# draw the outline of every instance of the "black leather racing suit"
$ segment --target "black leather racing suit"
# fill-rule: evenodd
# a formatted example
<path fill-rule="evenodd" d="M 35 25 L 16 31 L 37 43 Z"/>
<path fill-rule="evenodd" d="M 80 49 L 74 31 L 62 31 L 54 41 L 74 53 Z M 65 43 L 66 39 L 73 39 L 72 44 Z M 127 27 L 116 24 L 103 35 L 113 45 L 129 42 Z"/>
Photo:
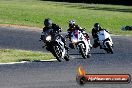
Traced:
<path fill-rule="evenodd" d="M 53 22 L 52 26 L 48 27 L 44 27 L 43 29 L 43 33 L 44 32 L 50 29 L 53 29 L 53 31 L 57 31 L 57 32 L 61 38 L 63 43 L 64 43 L 66 49 L 68 49 L 68 47 L 66 45 L 66 41 L 63 36 L 58 33 L 63 31 L 61 29 L 57 24 L 54 24 Z"/>
<path fill-rule="evenodd" d="M 93 28 L 92 30 L 92 34 L 94 41 L 93 47 L 96 48 L 99 46 L 98 40 L 98 36 L 97 33 L 102 30 L 106 30 L 104 31 L 109 32 L 108 30 L 100 28 L 101 29 L 97 30 Z"/>

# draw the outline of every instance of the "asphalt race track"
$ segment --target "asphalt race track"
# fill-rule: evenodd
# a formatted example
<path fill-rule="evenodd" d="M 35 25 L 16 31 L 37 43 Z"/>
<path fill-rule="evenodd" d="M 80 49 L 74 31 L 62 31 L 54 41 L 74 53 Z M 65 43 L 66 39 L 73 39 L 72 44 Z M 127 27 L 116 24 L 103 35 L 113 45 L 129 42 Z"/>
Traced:
<path fill-rule="evenodd" d="M 132 37 L 128 36 L 122 37 L 124 36 L 112 36 L 114 44 L 114 54 L 105 54 L 105 51 L 99 49 L 99 48 L 90 50 L 92 54 L 91 58 L 86 59 L 82 59 L 80 55 L 74 50 L 70 50 L 72 58 L 69 62 L 64 61 L 64 62 L 53 61 L 41 62 L 35 62 L 18 64 L 8 65 L 0 65 L 0 88 L 132 88 L 132 83 L 126 84 L 109 84 L 103 83 L 91 84 L 87 84 L 83 86 L 78 85 L 76 82 L 76 76 L 78 67 L 81 66 L 85 69 L 88 74 L 109 74 L 107 73 L 114 74 L 128 74 L 132 75 Z M 0 48 L 19 49 L 26 50 L 41 51 L 45 51 L 43 52 L 47 51 L 41 48 L 41 43 L 37 40 L 39 40 L 41 34 L 40 30 L 36 31 L 36 30 L 23 29 L 10 27 L 0 27 Z"/>

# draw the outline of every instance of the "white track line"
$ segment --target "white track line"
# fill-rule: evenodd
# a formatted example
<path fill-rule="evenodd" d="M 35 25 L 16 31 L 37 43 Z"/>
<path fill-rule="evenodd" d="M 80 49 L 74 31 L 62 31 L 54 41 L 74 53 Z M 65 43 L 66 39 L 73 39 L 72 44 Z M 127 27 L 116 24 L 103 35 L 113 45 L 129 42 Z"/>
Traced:
<path fill-rule="evenodd" d="M 9 63 L 0 63 L 0 65 L 13 65 L 13 64 L 32 63 L 32 62 L 35 62 L 35 61 L 31 61 L 31 62 L 30 61 L 21 61 L 21 62 L 9 62 Z M 52 62 L 52 61 L 57 61 L 56 59 L 51 59 L 51 60 L 37 60 L 41 62 L 42 61 L 42 62 L 47 62 L 47 61 L 50 62 L 51 61 Z M 36 61 L 37 62 L 37 61 Z"/>
<path fill-rule="evenodd" d="M 14 62 L 4 63 L 0 63 L 0 65 L 9 65 L 16 64 L 25 63 L 29 63 L 29 61 L 24 61 L 20 62 Z"/>

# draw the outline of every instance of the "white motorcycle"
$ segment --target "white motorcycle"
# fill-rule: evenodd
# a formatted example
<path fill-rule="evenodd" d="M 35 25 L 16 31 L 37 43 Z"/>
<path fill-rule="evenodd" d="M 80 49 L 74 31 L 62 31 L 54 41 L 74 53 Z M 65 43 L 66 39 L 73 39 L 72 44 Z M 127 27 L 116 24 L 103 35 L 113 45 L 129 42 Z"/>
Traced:
<path fill-rule="evenodd" d="M 62 41 L 62 39 L 60 35 L 60 34 L 53 32 L 53 30 L 51 29 L 47 30 L 49 31 L 44 32 L 41 36 L 41 40 L 44 42 L 45 46 L 43 46 L 47 48 L 46 49 L 52 53 L 60 63 L 62 61 L 65 59 L 67 61 L 69 61 L 69 55 L 68 50 L 65 49 L 64 44 Z"/>
<path fill-rule="evenodd" d="M 71 47 L 70 48 L 74 49 L 74 46 L 76 46 L 76 47 L 79 51 L 80 54 L 81 52 L 82 57 L 85 59 L 90 57 L 91 56 L 90 51 L 91 47 L 90 49 L 90 40 L 87 40 L 86 38 L 80 30 L 74 30 L 71 34 L 70 39 L 71 37 L 71 41 L 70 45 Z"/>
<path fill-rule="evenodd" d="M 103 49 L 108 53 L 114 54 L 113 53 L 113 42 L 109 33 L 104 30 L 102 30 L 97 33 L 98 37 L 99 42 L 98 40 L 98 42 L 100 46 L 101 49 Z"/>

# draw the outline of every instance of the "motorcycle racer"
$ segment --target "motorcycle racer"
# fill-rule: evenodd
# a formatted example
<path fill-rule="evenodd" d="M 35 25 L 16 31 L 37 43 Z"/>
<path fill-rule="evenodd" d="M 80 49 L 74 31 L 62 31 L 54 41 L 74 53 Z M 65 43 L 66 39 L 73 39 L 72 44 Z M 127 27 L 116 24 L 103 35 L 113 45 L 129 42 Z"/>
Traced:
<path fill-rule="evenodd" d="M 82 32 L 86 39 L 89 43 L 91 48 L 92 48 L 92 44 L 91 46 L 90 41 L 89 35 L 84 31 L 86 30 L 82 28 L 78 25 L 76 25 L 74 20 L 70 20 L 69 23 L 69 29 L 67 30 L 68 34 L 69 35 L 67 35 L 70 40 L 71 40 L 70 37 L 71 33 L 75 30 L 78 30 Z"/>
<path fill-rule="evenodd" d="M 99 23 L 95 23 L 94 26 L 94 28 L 92 30 L 92 34 L 94 41 L 93 47 L 96 48 L 99 46 L 98 40 L 98 36 L 97 33 L 102 30 L 104 30 L 109 33 L 109 31 L 105 29 L 101 28 L 100 24 Z M 111 41 L 112 41 L 112 40 L 111 39 Z"/>
<path fill-rule="evenodd" d="M 61 38 L 63 43 L 64 43 L 66 49 L 68 50 L 69 49 L 66 45 L 66 41 L 63 36 L 58 33 L 62 32 L 62 28 L 57 25 L 58 24 L 53 23 L 51 19 L 47 18 L 44 20 L 44 25 L 45 27 L 43 29 L 43 33 L 50 29 L 53 29 L 53 32 L 57 33 Z M 42 39 L 41 38 L 41 40 L 42 40 Z"/>

